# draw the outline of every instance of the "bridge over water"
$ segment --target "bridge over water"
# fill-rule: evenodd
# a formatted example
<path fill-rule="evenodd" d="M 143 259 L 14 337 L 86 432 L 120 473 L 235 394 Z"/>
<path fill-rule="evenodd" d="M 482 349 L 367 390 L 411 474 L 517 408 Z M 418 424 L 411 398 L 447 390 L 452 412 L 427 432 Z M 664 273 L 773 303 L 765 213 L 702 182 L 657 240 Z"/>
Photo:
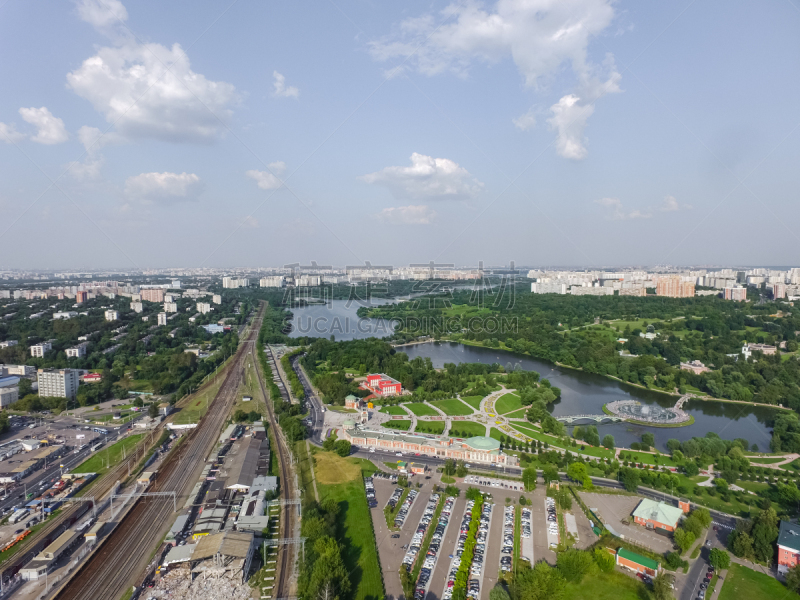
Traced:
<path fill-rule="evenodd" d="M 576 421 L 593 421 L 599 423 L 603 421 L 616 422 L 621 422 L 625 420 L 620 417 L 604 414 L 583 414 L 579 415 L 571 415 L 555 417 L 557 421 L 570 424 Z"/>

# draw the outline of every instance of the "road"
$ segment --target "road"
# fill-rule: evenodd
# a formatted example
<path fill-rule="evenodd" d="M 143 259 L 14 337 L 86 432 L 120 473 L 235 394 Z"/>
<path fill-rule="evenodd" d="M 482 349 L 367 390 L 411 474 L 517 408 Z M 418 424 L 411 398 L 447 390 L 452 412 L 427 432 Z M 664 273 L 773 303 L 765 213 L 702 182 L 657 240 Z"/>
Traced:
<path fill-rule="evenodd" d="M 299 363 L 299 356 L 295 356 L 290 359 L 293 369 L 297 375 L 304 389 L 306 401 L 306 406 L 309 410 L 309 414 L 307 427 L 310 434 L 310 441 L 319 446 L 322 442 L 324 422 L 324 412 L 323 403 L 317 395 L 305 371 Z"/>

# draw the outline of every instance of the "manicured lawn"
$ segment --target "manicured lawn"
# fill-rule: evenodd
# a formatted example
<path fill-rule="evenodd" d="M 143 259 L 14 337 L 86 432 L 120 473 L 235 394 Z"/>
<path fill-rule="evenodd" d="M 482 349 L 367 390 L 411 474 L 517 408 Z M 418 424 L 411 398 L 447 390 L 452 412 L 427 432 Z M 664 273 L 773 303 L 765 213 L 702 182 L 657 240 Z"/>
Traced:
<path fill-rule="evenodd" d="M 435 409 L 423 403 L 419 402 L 405 403 L 403 406 L 412 412 L 417 416 L 442 416 Z"/>
<path fill-rule="evenodd" d="M 392 421 L 388 421 L 381 424 L 385 427 L 398 430 L 406 431 L 410 428 L 411 424 L 411 420 L 394 420 Z"/>
<path fill-rule="evenodd" d="M 732 564 L 725 579 L 718 600 L 732 600 L 791 599 L 800 598 L 797 594 L 790 591 L 782 584 L 775 579 L 766 575 L 736 564 Z"/>
<path fill-rule="evenodd" d="M 450 434 L 455 436 L 457 431 L 459 436 L 465 437 L 470 436 L 486 436 L 486 428 L 483 424 L 470 421 L 453 421 L 450 431 Z"/>
<path fill-rule="evenodd" d="M 519 418 L 521 419 L 526 418 L 526 414 L 528 410 L 528 408 L 525 408 L 518 410 L 508 414 L 503 415 L 507 418 L 512 419 Z"/>
<path fill-rule="evenodd" d="M 102 447 L 91 457 L 73 469 L 71 470 L 76 473 L 103 473 L 108 470 L 109 466 L 115 465 L 123 458 L 123 454 L 129 453 L 144 436 L 146 434 L 133 434 L 109 446 Z"/>
<path fill-rule="evenodd" d="M 773 464 L 781 462 L 786 460 L 786 458 L 782 457 L 773 458 L 756 456 L 747 456 L 751 463 L 764 464 Z"/>
<path fill-rule="evenodd" d="M 483 396 L 479 396 L 470 396 L 462 397 L 461 399 L 468 404 L 473 407 L 476 411 L 480 409 L 480 404 L 483 399 Z"/>
<path fill-rule="evenodd" d="M 434 401 L 430 403 L 441 410 L 446 414 L 450 416 L 465 416 L 473 414 L 473 410 L 467 405 L 456 398 L 444 400 Z"/>
<path fill-rule="evenodd" d="M 558 448 L 567 449 L 574 454 L 582 454 L 593 457 L 613 458 L 613 452 L 601 447 L 593 447 L 587 446 L 581 451 L 580 444 L 576 447 L 565 444 L 558 438 L 545 434 L 535 428 L 517 424 L 511 424 L 511 427 L 531 438 L 539 441 L 546 442 L 550 445 Z"/>
<path fill-rule="evenodd" d="M 520 409 L 522 405 L 520 398 L 517 394 L 511 393 L 507 393 L 500 397 L 495 403 L 495 409 L 498 414 L 504 415 L 507 413 Z"/>
<path fill-rule="evenodd" d="M 326 407 L 329 410 L 340 413 L 356 413 L 359 412 L 355 409 L 351 409 L 331 404 L 326 405 Z"/>
<path fill-rule="evenodd" d="M 360 467 L 345 459 L 341 459 L 354 469 L 337 469 L 337 473 L 342 476 L 355 475 L 354 479 L 334 484 L 322 484 L 320 479 L 321 471 L 317 467 L 318 487 L 321 501 L 331 498 L 340 505 L 337 520 L 337 536 L 340 542 L 344 544 L 343 557 L 353 589 L 349 597 L 355 600 L 382 598 L 384 593 L 371 516 L 367 503 Z M 321 455 L 330 453 L 318 453 L 316 458 L 319 466 Z M 326 468 L 330 461 L 325 459 Z"/>
<path fill-rule="evenodd" d="M 407 416 L 408 412 L 401 406 L 395 406 L 385 406 L 381 408 L 379 412 L 391 415 L 400 416 Z"/>
<path fill-rule="evenodd" d="M 445 421 L 417 421 L 417 426 L 415 430 L 416 433 L 443 434 L 445 426 Z"/>
<path fill-rule="evenodd" d="M 579 584 L 570 583 L 566 586 L 562 600 L 639 600 L 651 597 L 646 587 L 640 580 L 617 571 L 613 571 L 609 573 L 598 573 L 586 576 Z"/>
<path fill-rule="evenodd" d="M 638 463 L 657 464 L 660 466 L 677 466 L 675 462 L 667 455 L 662 454 L 658 455 L 642 452 L 630 451 L 626 450 L 621 452 L 621 461 L 626 459 L 629 461 L 633 460 Z M 659 460 L 656 462 L 656 457 Z"/>

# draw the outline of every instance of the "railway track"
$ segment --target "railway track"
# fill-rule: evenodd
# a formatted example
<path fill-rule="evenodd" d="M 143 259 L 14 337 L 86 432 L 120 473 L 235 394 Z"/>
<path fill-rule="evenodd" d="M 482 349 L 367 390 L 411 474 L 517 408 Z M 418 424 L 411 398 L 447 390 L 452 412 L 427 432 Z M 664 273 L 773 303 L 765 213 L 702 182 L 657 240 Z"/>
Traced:
<path fill-rule="evenodd" d="M 149 555 L 158 544 L 171 523 L 174 508 L 170 498 L 147 499 L 139 498 L 124 519 L 91 557 L 52 597 L 59 600 L 117 599 L 134 584 Z M 174 492 L 178 498 L 185 496 L 194 484 L 202 464 L 213 449 L 221 429 L 235 398 L 242 375 L 245 357 L 257 338 L 263 313 L 263 307 L 243 343 L 218 392 L 205 415 L 163 466 L 151 491 Z"/>
<path fill-rule="evenodd" d="M 289 500 L 298 497 L 294 488 L 294 480 L 291 474 L 291 455 L 274 413 L 273 405 L 264 382 L 264 374 L 260 364 L 256 360 L 259 384 L 266 401 L 269 424 L 273 431 L 276 447 L 272 450 L 277 452 L 279 468 L 280 486 L 280 496 L 282 500 Z M 293 563 L 292 556 L 292 550 L 298 546 L 292 545 L 278 546 L 278 568 L 275 588 L 272 594 L 274 598 L 288 598 L 291 594 L 291 572 Z M 280 533 L 281 538 L 294 537 L 289 528 L 294 524 L 295 505 L 284 504 L 281 508 Z"/>

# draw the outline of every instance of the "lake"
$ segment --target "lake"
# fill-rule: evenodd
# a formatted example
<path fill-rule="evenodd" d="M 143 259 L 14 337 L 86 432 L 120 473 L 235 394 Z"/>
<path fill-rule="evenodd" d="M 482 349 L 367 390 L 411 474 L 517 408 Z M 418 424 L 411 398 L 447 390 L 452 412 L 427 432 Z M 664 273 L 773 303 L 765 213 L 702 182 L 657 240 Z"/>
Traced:
<path fill-rule="evenodd" d="M 416 357 L 430 358 L 434 366 L 440 368 L 447 363 L 499 363 L 509 370 L 516 368 L 535 371 L 562 390 L 561 399 L 553 405 L 551 411 L 554 416 L 582 414 L 602 414 L 602 405 L 615 400 L 633 399 L 646 404 L 656 404 L 666 407 L 674 405 L 677 398 L 618 382 L 602 376 L 556 366 L 547 362 L 501 350 L 464 345 L 453 342 L 430 342 L 398 347 L 398 352 L 405 352 L 411 360 Z M 612 423 L 597 425 L 601 438 L 607 434 L 613 435 L 617 446 L 630 447 L 630 443 L 641 441 L 641 433 L 653 432 L 658 449 L 666 450 L 666 441 L 671 438 L 685 441 L 692 437 L 702 437 L 711 430 L 724 439 L 742 438 L 758 445 L 758 450 L 768 452 L 771 438 L 771 420 L 777 412 L 769 408 L 715 401 L 690 400 L 682 407 L 696 418 L 692 425 L 674 428 L 645 427 L 628 423 Z"/>
<path fill-rule="evenodd" d="M 358 317 L 356 313 L 361 306 L 376 306 L 399 301 L 394 299 L 388 300 L 377 298 L 371 298 L 368 302 L 360 300 L 330 300 L 326 303 L 314 304 L 290 308 L 293 316 L 290 322 L 292 326 L 292 331 L 288 336 L 295 338 L 307 336 L 329 338 L 332 334 L 338 342 L 373 337 L 382 338 L 391 335 L 394 331 L 395 326 L 393 322 L 385 319 L 363 319 Z"/>

